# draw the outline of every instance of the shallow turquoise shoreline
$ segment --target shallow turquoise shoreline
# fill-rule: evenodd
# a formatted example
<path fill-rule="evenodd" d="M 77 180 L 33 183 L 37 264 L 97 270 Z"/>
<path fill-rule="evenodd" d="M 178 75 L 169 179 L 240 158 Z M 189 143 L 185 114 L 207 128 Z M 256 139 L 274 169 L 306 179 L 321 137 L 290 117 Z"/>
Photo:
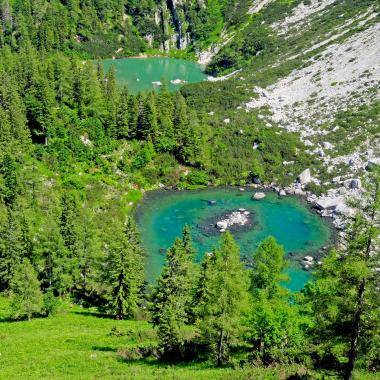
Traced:
<path fill-rule="evenodd" d="M 304 272 L 298 263 L 301 257 L 311 253 L 314 257 L 324 246 L 331 246 L 334 242 L 334 229 L 328 221 L 316 214 L 305 200 L 295 196 L 280 197 L 274 192 L 266 192 L 267 197 L 259 201 L 250 200 L 255 189 L 248 189 L 243 192 L 234 187 L 217 187 L 200 190 L 179 191 L 173 190 L 164 190 L 150 191 L 145 194 L 142 201 L 135 210 L 135 216 L 140 228 L 147 255 L 146 269 L 148 281 L 153 281 L 159 273 L 165 258 L 164 252 L 172 243 L 175 237 L 180 235 L 183 225 L 187 224 L 191 227 L 193 240 L 198 252 L 197 259 L 201 261 L 202 255 L 218 244 L 219 232 L 211 233 L 208 237 L 200 227 L 205 219 L 240 208 L 245 208 L 254 214 L 257 221 L 256 225 L 248 231 L 235 232 L 234 235 L 241 248 L 243 258 L 248 257 L 256 248 L 258 243 L 270 234 L 274 235 L 281 244 L 283 244 L 292 264 L 288 271 L 294 279 L 287 285 L 293 290 L 300 290 L 310 277 L 310 272 Z M 217 204 L 212 206 L 208 204 L 210 200 L 216 200 Z"/>

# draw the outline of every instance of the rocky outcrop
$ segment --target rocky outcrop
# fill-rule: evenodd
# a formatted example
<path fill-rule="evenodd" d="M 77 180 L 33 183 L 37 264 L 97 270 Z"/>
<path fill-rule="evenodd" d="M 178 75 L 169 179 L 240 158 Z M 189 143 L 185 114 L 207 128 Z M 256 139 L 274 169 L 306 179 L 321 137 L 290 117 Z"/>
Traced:
<path fill-rule="evenodd" d="M 311 174 L 310 169 L 306 169 L 298 176 L 298 180 L 301 185 L 303 185 L 307 184 L 311 182 Z"/>
<path fill-rule="evenodd" d="M 234 226 L 244 226 L 248 224 L 249 224 L 249 218 L 250 212 L 242 208 L 238 210 L 233 212 L 227 216 L 228 217 L 217 222 L 215 226 L 219 231 L 220 232 L 224 232 L 229 228 L 233 227 Z"/>
<path fill-rule="evenodd" d="M 314 265 L 314 258 L 311 256 L 305 256 L 301 262 L 303 269 L 308 270 L 310 270 Z"/>
<path fill-rule="evenodd" d="M 359 179 L 349 179 L 344 182 L 344 186 L 349 189 L 360 189 L 361 187 L 361 180 Z"/>

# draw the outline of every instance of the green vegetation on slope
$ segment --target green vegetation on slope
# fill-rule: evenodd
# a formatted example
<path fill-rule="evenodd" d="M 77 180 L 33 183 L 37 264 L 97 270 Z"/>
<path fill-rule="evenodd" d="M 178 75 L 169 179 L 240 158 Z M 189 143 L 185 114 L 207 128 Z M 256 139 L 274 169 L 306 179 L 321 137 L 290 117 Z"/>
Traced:
<path fill-rule="evenodd" d="M 370 3 L 345 0 L 315 22 L 317 29 L 288 40 L 271 36 L 266 25 L 284 16 L 299 1 L 278 1 L 250 19 L 245 15 L 249 2 L 206 1 L 206 8 L 197 2 L 185 2 L 175 10 L 164 8 L 165 3 L 124 1 L 2 1 L 0 5 L 0 286 L 4 304 L 0 328 L 2 377 L 62 378 L 124 377 L 128 371 L 133 378 L 166 377 L 242 377 L 284 377 L 329 371 L 349 377 L 355 362 L 362 378 L 379 369 L 377 280 L 374 274 L 378 194 L 374 194 L 372 219 L 358 217 L 352 228 L 347 251 L 330 254 L 318 274 L 318 281 L 299 296 L 293 296 L 277 284 L 282 266 L 281 248 L 269 239 L 260 246 L 252 269 L 243 269 L 235 243 L 227 233 L 219 248 L 206 257 L 201 267 L 193 265 L 186 233 L 170 250 L 161 281 L 152 293 L 144 291 L 143 258 L 135 228 L 127 217 L 143 190 L 163 185 L 189 188 L 214 184 L 244 184 L 254 182 L 289 184 L 304 167 L 314 167 L 324 174 L 317 161 L 306 153 L 297 136 L 265 124 L 256 112 L 247 113 L 240 105 L 252 95 L 253 84 L 269 84 L 302 64 L 302 57 L 272 65 L 283 54 L 300 52 L 316 35 L 336 26 Z M 216 73 L 245 66 L 242 76 L 223 83 L 204 83 L 183 88 L 182 93 L 170 94 L 163 85 L 161 92 L 132 95 L 117 86 L 113 69 L 104 74 L 101 66 L 78 59 L 111 56 L 122 47 L 120 54 L 131 55 L 147 50 L 145 37 L 154 34 L 152 49 L 157 49 L 178 30 L 179 22 L 194 41 L 189 50 L 203 48 L 218 40 L 225 24 L 237 35 L 216 57 L 209 69 Z M 377 112 L 376 107 L 368 106 L 353 116 L 352 124 Z M 52 317 L 61 299 L 93 309 L 64 305 L 62 312 Z M 153 19 L 161 8 L 163 12 L 161 30 Z M 170 367 L 166 361 L 170 353 L 175 353 L 178 362 Z M 10 318 L 40 318 L 28 321 L 11 322 Z M 349 111 L 338 120 L 343 124 L 352 116 Z M 157 330 L 146 323 L 152 316 Z M 123 320 L 127 318 L 142 318 L 141 322 Z M 178 291 L 176 299 L 166 290 Z M 294 162 L 286 169 L 283 161 Z M 275 252 L 278 262 L 270 262 Z"/>

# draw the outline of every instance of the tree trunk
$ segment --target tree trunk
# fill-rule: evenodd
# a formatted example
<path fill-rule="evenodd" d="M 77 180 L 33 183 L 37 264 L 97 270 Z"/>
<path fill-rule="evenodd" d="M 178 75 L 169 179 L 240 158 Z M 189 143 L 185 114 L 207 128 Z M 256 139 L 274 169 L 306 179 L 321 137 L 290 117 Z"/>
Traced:
<path fill-rule="evenodd" d="M 220 332 L 218 344 L 217 349 L 217 364 L 218 366 L 222 366 L 223 364 L 223 346 L 224 332 L 222 329 Z"/>
<path fill-rule="evenodd" d="M 351 335 L 350 349 L 349 354 L 349 360 L 347 364 L 346 372 L 344 378 L 346 380 L 351 380 L 352 378 L 353 371 L 356 358 L 358 341 L 360 330 L 360 325 L 361 317 L 363 310 L 364 297 L 365 285 L 365 280 L 363 280 L 359 286 L 358 291 L 358 297 L 357 306 L 354 318 Z"/>
<path fill-rule="evenodd" d="M 359 337 L 361 325 L 361 317 L 363 312 L 364 300 L 364 296 L 366 284 L 366 277 L 360 283 L 358 288 L 357 295 L 357 301 L 355 314 L 351 333 L 349 357 L 344 378 L 346 380 L 352 380 L 353 371 L 357 354 L 357 348 Z M 366 244 L 365 255 L 365 259 L 367 263 L 370 257 L 372 242 L 372 237 L 370 233 L 369 233 Z M 371 211 L 370 219 L 373 224 L 375 217 L 375 209 Z"/>

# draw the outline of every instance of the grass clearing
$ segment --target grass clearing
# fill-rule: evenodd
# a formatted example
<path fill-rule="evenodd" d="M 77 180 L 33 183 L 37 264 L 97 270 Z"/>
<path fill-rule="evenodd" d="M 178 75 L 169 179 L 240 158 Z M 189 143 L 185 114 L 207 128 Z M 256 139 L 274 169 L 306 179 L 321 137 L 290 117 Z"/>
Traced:
<path fill-rule="evenodd" d="M 8 299 L 0 296 L 0 380 L 37 379 L 138 379 L 186 379 L 190 380 L 245 379 L 286 379 L 293 375 L 304 375 L 308 373 L 314 378 L 323 378 L 316 374 L 310 374 L 300 365 L 282 366 L 271 368 L 254 368 L 250 367 L 234 368 L 216 368 L 209 362 L 196 362 L 171 365 L 160 363 L 154 358 L 125 362 L 118 355 L 118 349 L 144 344 L 154 343 L 154 331 L 147 321 L 119 321 L 105 317 L 94 309 L 84 309 L 76 305 L 66 304 L 58 315 L 48 318 L 37 318 L 30 321 L 22 321 L 16 322 L 9 320 L 10 307 Z M 374 380 L 377 375 L 357 374 L 356 379 Z"/>
<path fill-rule="evenodd" d="M 118 349 L 128 346 L 141 344 L 140 340 L 148 341 L 154 334 L 151 326 L 145 321 L 118 321 L 104 317 L 93 309 L 84 309 L 72 305 L 65 307 L 64 311 L 54 317 L 27 321 L 14 322 L 7 320 L 9 312 L 8 301 L 3 297 L 0 302 L 0 365 L 1 369 L 0 379 L 212 379 L 239 378 L 243 379 L 254 378 L 267 378 L 278 379 L 279 371 L 286 374 L 294 371 L 296 367 L 285 369 L 273 369 L 269 370 L 255 369 L 247 369 L 235 370 L 231 368 L 218 369 L 213 367 L 210 363 L 187 364 L 172 366 L 159 363 L 154 358 L 132 362 L 123 362 L 118 356 Z M 259 377 L 253 375 L 257 373 Z"/>

